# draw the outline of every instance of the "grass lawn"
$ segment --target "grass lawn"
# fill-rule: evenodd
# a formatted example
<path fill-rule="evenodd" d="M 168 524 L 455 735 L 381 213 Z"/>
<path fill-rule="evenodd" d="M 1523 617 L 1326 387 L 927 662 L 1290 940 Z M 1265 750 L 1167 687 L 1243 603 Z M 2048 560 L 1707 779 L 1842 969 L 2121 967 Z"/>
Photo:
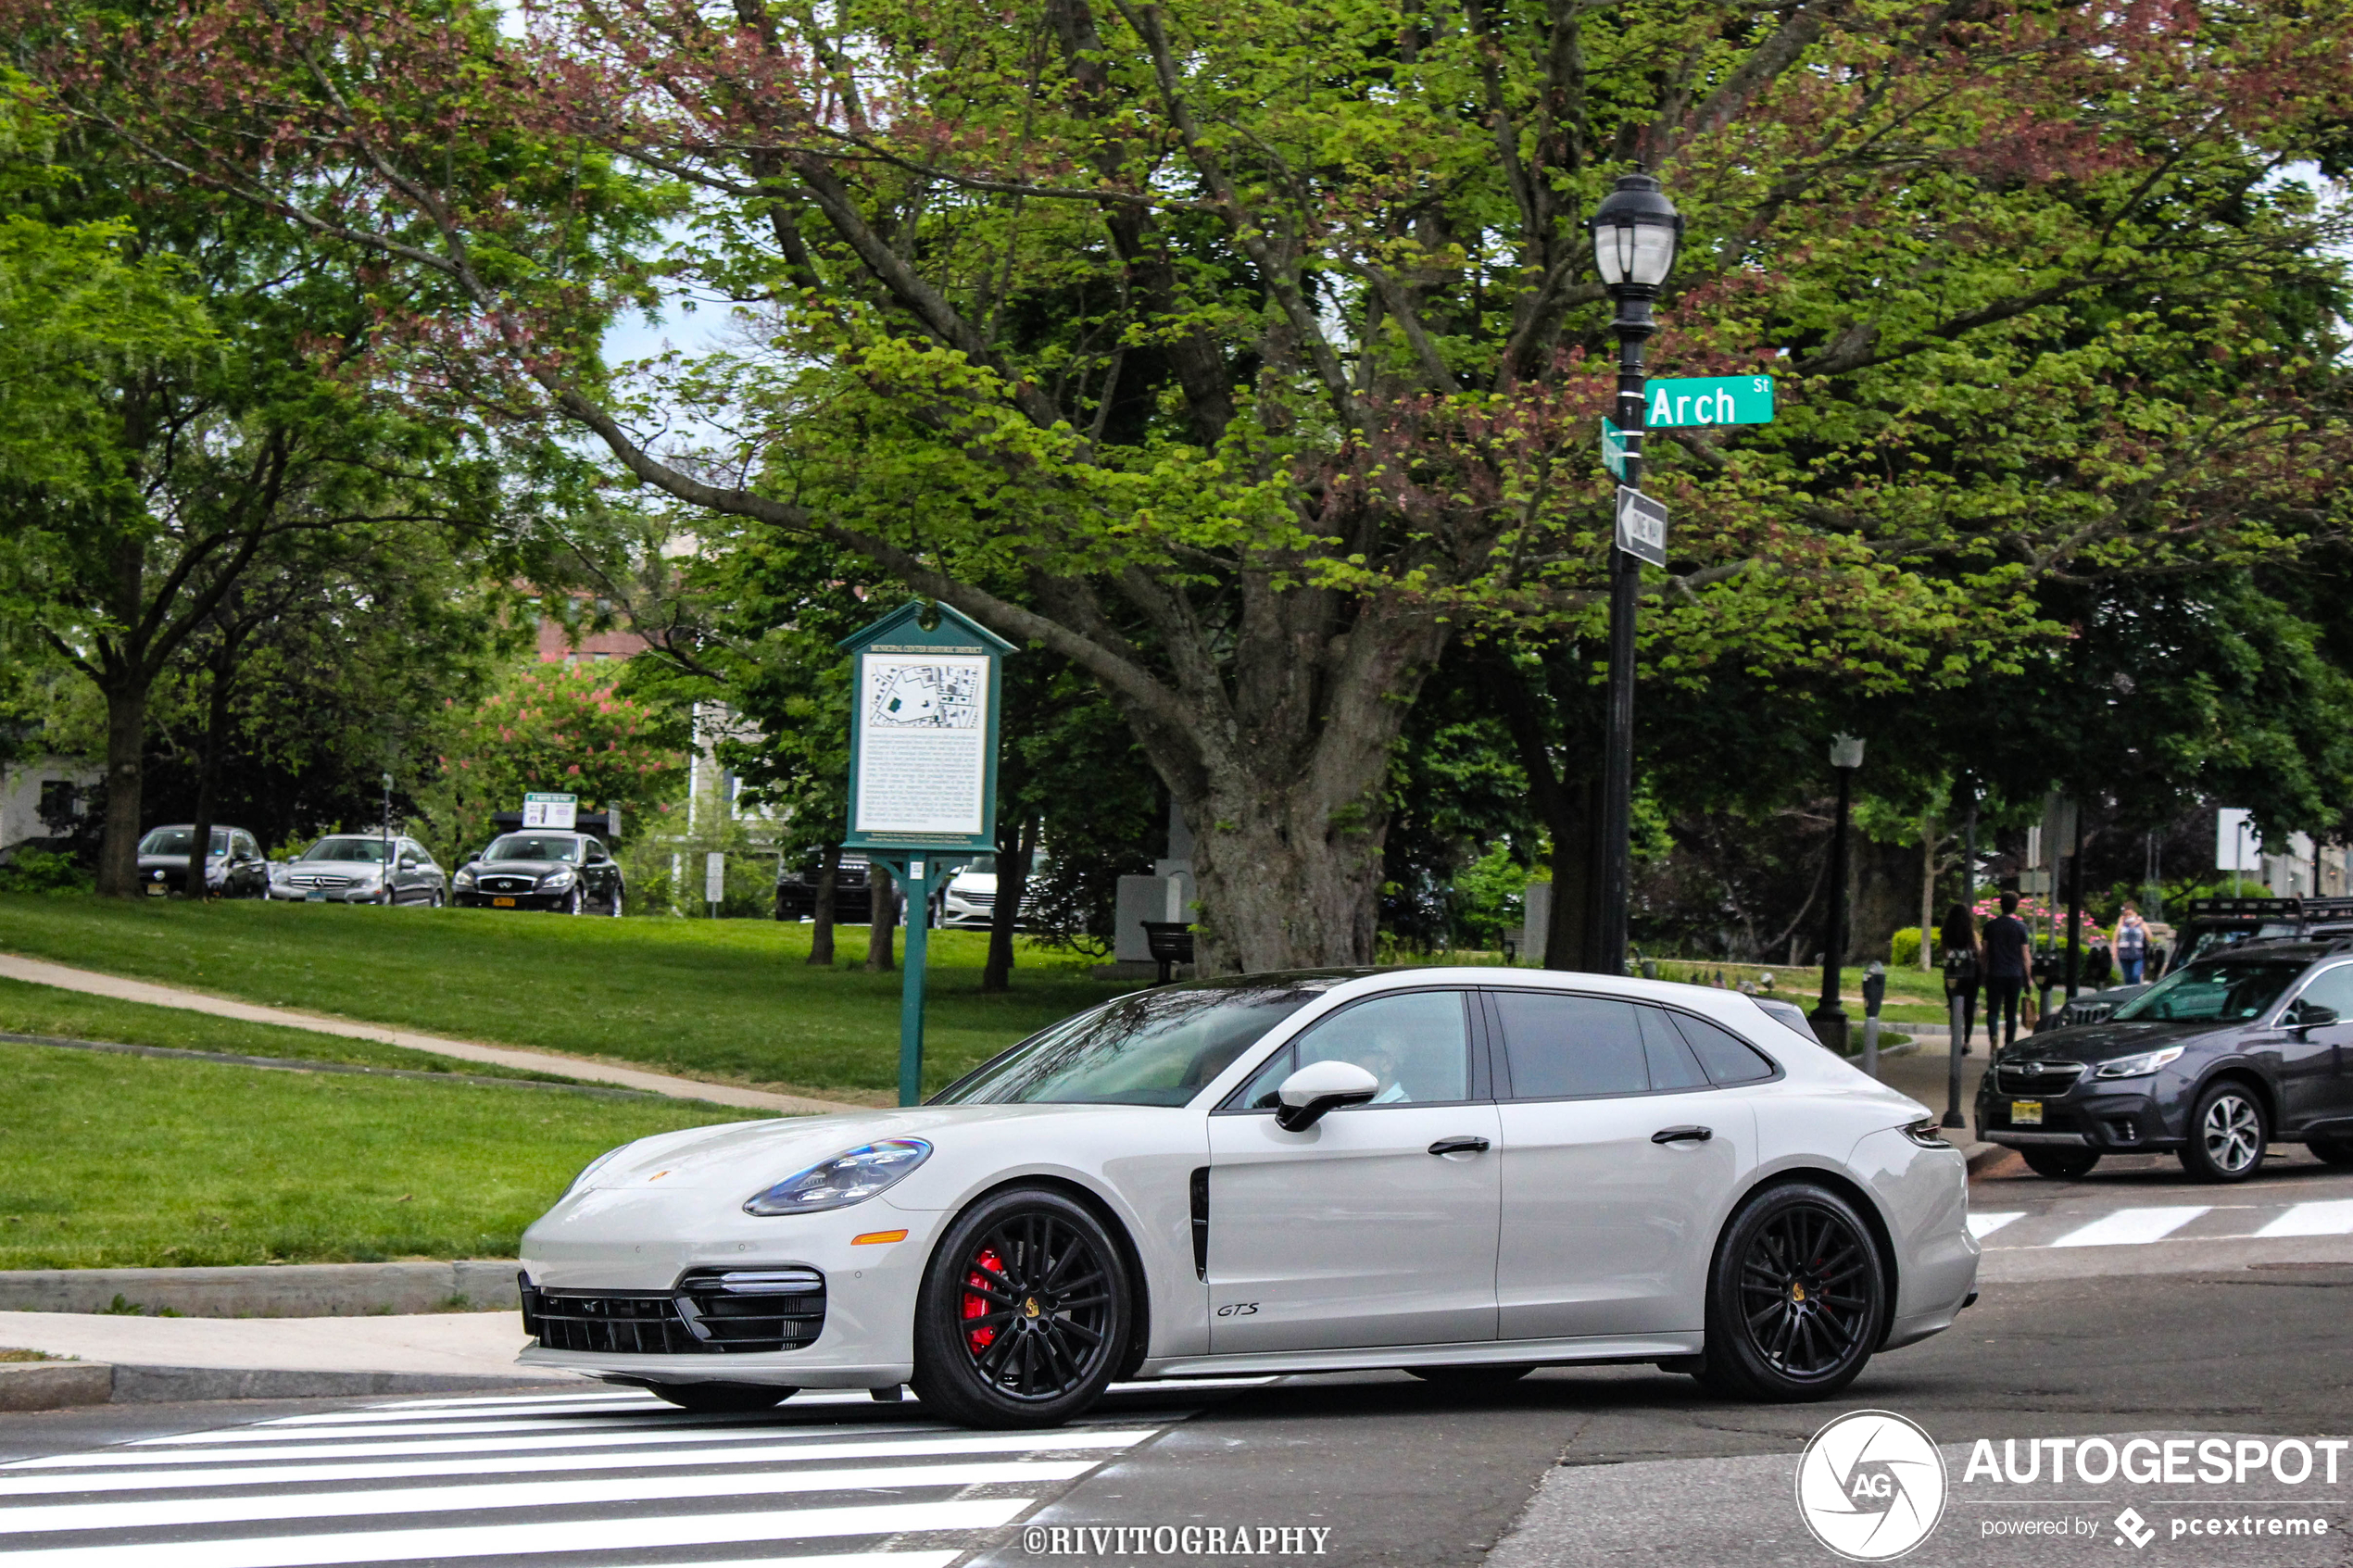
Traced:
<path fill-rule="evenodd" d="M 372 1041 L 224 1019 L 181 1010 L 90 996 L 0 978 L 0 1032 L 243 1055 L 348 1063 L 415 1071 L 564 1082 L 555 1075 L 453 1059 Z"/>
<path fill-rule="evenodd" d="M 569 918 L 535 913 L 241 901 L 208 905 L 0 894 L 0 949 L 263 1003 L 578 1055 L 614 1058 L 708 1079 L 873 1098 L 895 1086 L 900 976 L 864 973 L 865 928 L 843 927 L 835 968 L 806 965 L 812 926 L 766 921 Z M 1083 957 L 1025 950 L 1010 995 L 982 996 L 978 988 L 987 935 L 942 930 L 931 934 L 925 1086 L 936 1087 L 1043 1024 L 1134 987 L 1091 980 Z M 248 1043 L 234 1048 L 264 1054 L 290 1054 Z"/>
<path fill-rule="evenodd" d="M 553 1090 L 285 1072 L 0 1043 L 0 1269 L 174 1266 L 513 1256 L 521 1234 L 595 1154 L 630 1139 L 677 1127 L 746 1119 L 740 1110 L 687 1101 L 601 1098 Z"/>

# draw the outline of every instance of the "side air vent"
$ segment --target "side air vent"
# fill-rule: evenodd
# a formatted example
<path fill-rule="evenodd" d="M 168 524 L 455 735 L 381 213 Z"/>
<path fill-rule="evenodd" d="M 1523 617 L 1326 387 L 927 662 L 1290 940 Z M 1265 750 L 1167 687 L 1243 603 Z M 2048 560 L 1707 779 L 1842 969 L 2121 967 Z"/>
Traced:
<path fill-rule="evenodd" d="M 1195 1168 L 1190 1176 L 1190 1209 L 1193 1254 L 1197 1275 L 1202 1281 L 1206 1281 L 1209 1237 L 1209 1168 Z"/>

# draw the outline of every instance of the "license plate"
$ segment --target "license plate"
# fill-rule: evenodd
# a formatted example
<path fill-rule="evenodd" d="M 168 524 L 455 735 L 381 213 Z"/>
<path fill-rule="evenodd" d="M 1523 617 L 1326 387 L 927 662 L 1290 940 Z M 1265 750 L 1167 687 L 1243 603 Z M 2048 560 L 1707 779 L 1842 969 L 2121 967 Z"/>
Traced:
<path fill-rule="evenodd" d="M 307 891 L 304 897 L 304 901 L 327 901 L 327 896 L 323 891 L 315 889 Z"/>
<path fill-rule="evenodd" d="M 145 889 L 145 896 L 161 897 L 167 896 L 168 889 L 165 884 L 158 883 L 150 883 Z"/>
<path fill-rule="evenodd" d="M 514 897 L 494 897 L 491 901 L 493 907 L 501 908 L 515 908 L 517 901 Z"/>
<path fill-rule="evenodd" d="M 2038 1100 L 2012 1101 L 2011 1110 L 2011 1121 L 2014 1125 L 2041 1125 L 2044 1120 L 2044 1104 Z"/>

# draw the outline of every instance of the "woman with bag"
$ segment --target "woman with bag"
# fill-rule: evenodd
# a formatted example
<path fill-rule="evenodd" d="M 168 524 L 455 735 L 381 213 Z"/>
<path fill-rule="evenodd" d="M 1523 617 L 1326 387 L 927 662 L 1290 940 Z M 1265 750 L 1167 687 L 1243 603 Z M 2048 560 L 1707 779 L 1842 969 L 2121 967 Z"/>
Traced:
<path fill-rule="evenodd" d="M 1983 955 L 1972 914 L 1965 904 L 1952 905 L 1938 933 L 1948 1017 L 1955 998 L 1961 998 L 1961 1054 L 1969 1054 Z"/>
<path fill-rule="evenodd" d="M 2110 945 L 2125 985 L 2141 985 L 2150 945 L 2148 927 L 2134 904 L 2129 902 L 2123 905 L 2121 915 L 2111 938 Z"/>

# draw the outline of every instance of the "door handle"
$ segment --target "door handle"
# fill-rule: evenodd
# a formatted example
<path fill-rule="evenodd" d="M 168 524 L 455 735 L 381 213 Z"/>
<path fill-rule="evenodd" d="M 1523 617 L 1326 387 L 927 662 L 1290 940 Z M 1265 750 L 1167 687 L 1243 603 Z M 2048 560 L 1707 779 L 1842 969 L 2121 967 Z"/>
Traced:
<path fill-rule="evenodd" d="M 1489 1138 L 1478 1135 L 1458 1135 L 1438 1139 L 1428 1148 L 1428 1154 L 1441 1156 L 1456 1153 L 1487 1151 L 1491 1146 Z"/>
<path fill-rule="evenodd" d="M 1651 1141 L 1655 1144 L 1663 1145 L 1680 1142 L 1704 1143 L 1713 1138 L 1713 1130 L 1705 1126 L 1685 1125 L 1662 1129 L 1652 1135 Z"/>

